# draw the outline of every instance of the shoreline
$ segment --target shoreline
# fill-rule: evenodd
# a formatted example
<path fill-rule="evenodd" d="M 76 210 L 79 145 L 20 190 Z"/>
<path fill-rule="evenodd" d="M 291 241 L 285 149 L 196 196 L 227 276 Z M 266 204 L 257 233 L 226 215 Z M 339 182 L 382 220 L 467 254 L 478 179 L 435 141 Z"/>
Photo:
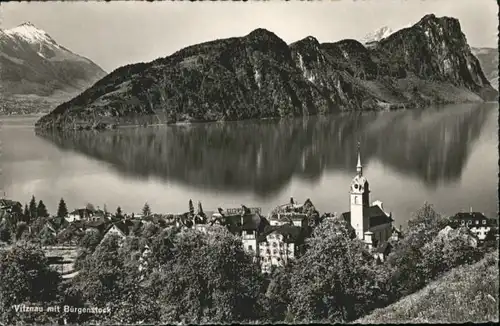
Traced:
<path fill-rule="evenodd" d="M 226 123 L 260 121 L 276 121 L 314 117 L 323 117 L 340 115 L 376 113 L 385 112 L 413 110 L 424 110 L 431 107 L 444 107 L 450 105 L 472 104 L 493 103 L 499 103 L 495 101 L 463 101 L 455 102 L 431 103 L 420 107 L 417 103 L 404 104 L 406 103 L 383 103 L 377 107 L 379 109 L 341 111 L 324 114 L 320 113 L 319 114 L 292 116 L 274 117 L 250 118 L 231 120 L 186 120 L 173 122 L 153 123 L 130 123 L 118 124 L 98 122 L 97 126 L 85 125 L 80 125 L 79 128 L 44 128 L 36 125 L 37 121 L 34 126 L 35 132 L 71 132 L 92 131 L 99 132 L 109 130 L 114 130 L 128 128 L 155 127 L 168 126 L 189 126 L 201 124 L 216 123 Z M 141 117 L 143 119 L 153 119 L 157 120 L 157 116 L 146 115 Z M 47 115 L 41 115 L 42 118 Z"/>

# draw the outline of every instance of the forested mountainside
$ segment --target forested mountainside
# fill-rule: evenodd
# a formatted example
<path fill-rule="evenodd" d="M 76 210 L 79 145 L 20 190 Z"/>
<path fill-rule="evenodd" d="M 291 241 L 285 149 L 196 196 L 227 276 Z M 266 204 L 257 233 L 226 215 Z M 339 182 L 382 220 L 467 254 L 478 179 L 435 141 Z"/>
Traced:
<path fill-rule="evenodd" d="M 49 105 L 58 99 L 70 99 L 107 74 L 100 67 L 90 60 L 72 52 L 59 44 L 47 33 L 28 22 L 7 30 L 0 30 L 0 96 L 1 100 L 0 113 L 30 113 L 37 110 L 40 106 Z M 62 100 L 57 104 L 62 104 Z"/>
<path fill-rule="evenodd" d="M 38 121 L 36 127 L 46 129 L 78 129 L 101 128 L 118 125 L 169 123 L 185 121 L 213 121 L 323 114 L 342 111 L 421 107 L 439 103 L 453 103 L 473 101 L 496 100 L 498 92 L 492 88 L 481 69 L 479 62 L 473 55 L 457 19 L 427 15 L 414 25 L 396 32 L 367 48 L 358 41 L 350 40 L 321 44 L 312 36 L 288 45 L 276 35 L 264 29 L 258 29 L 243 37 L 218 40 L 187 47 L 170 56 L 147 63 L 132 64 L 117 69 L 71 100 L 62 104 Z"/>

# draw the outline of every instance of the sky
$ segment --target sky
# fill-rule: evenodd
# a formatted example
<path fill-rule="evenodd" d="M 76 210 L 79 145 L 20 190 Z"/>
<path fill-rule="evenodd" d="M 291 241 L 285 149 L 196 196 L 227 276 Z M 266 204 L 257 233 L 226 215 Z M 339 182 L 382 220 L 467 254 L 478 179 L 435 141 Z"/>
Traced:
<path fill-rule="evenodd" d="M 228 2 L 136 2 L 132 1 L 100 2 L 10 2 L 0 4 L 0 29 L 8 29 L 28 21 L 46 32 L 61 45 L 92 60 L 108 72 L 126 64 L 149 61 L 172 54 L 184 47 L 209 40 L 245 35 L 257 28 L 267 28 L 288 43 L 296 41 L 310 35 L 315 37 L 321 42 L 334 42 L 345 38 L 361 39 L 367 34 L 384 26 L 396 29 L 415 23 L 428 13 L 433 13 L 437 16 L 448 16 L 458 18 L 469 45 L 479 47 L 497 47 L 498 21 L 498 6 L 496 0 L 354 0 L 291 2 L 271 1 Z"/>

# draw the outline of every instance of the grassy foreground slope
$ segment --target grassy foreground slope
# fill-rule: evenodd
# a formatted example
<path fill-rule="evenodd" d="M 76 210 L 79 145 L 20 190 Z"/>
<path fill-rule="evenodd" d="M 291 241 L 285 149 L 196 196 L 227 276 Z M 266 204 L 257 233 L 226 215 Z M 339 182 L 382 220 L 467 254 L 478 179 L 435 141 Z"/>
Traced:
<path fill-rule="evenodd" d="M 498 253 L 494 252 L 486 255 L 482 260 L 472 265 L 464 265 L 454 269 L 416 293 L 410 295 L 387 307 L 375 310 L 370 314 L 354 322 L 356 323 L 452 323 L 475 322 L 486 322 L 491 321 L 498 322 L 499 318 L 498 302 L 499 298 L 499 280 Z"/>

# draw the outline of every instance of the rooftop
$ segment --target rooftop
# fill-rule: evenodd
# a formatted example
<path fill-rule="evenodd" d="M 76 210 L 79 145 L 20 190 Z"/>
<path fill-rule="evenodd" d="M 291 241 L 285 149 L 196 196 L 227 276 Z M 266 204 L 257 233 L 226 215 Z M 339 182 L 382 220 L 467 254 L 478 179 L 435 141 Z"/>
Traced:
<path fill-rule="evenodd" d="M 363 210 L 363 217 L 369 219 L 369 228 L 374 227 L 382 224 L 389 223 L 394 220 L 389 216 L 377 205 L 372 206 L 366 207 Z M 345 212 L 341 214 L 343 219 L 350 224 L 351 220 L 351 212 Z"/>
<path fill-rule="evenodd" d="M 460 219 L 488 219 L 483 213 L 479 212 L 460 212 L 456 214 L 451 218 Z"/>

